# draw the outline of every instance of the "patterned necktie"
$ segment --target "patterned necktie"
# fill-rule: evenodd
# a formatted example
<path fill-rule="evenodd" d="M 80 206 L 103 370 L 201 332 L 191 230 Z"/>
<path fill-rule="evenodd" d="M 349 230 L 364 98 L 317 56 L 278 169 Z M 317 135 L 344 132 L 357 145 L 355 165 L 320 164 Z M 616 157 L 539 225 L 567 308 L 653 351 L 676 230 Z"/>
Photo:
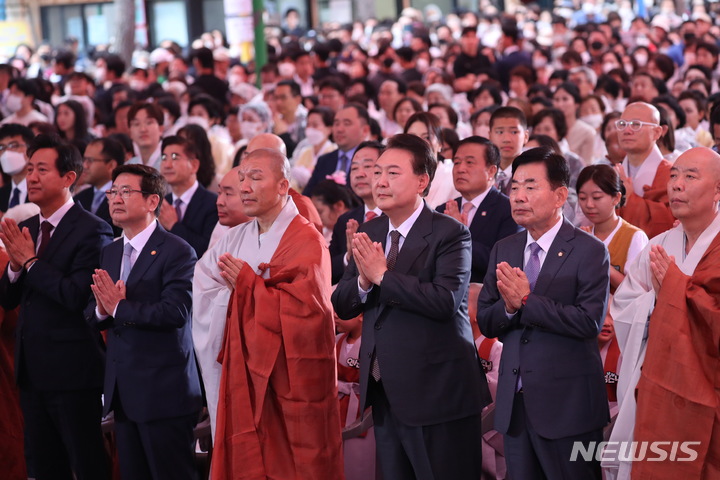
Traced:
<path fill-rule="evenodd" d="M 179 222 L 181 222 L 183 217 L 182 213 L 181 206 L 183 202 L 180 198 L 177 198 L 174 202 L 174 207 L 177 215 L 178 221 Z"/>
<path fill-rule="evenodd" d="M 391 241 L 391 246 L 387 258 L 387 269 L 391 271 L 394 269 L 397 259 L 399 248 L 399 241 L 401 234 L 396 230 L 390 231 Z M 378 359 L 375 351 L 374 350 L 371 365 L 371 373 L 375 381 L 379 381 L 381 377 Z"/>
<path fill-rule="evenodd" d="M 43 254 L 47 247 L 51 237 L 51 233 L 54 227 L 51 223 L 47 221 L 43 221 L 41 225 L 40 244 L 37 251 L 37 256 L 42 258 Z"/>
<path fill-rule="evenodd" d="M 132 253 L 134 249 L 132 245 L 129 242 L 124 245 L 122 263 L 122 269 L 120 279 L 126 283 L 132 268 Z"/>
<path fill-rule="evenodd" d="M 474 208 L 474 204 L 470 202 L 467 202 L 463 205 L 462 210 L 462 214 L 465 215 L 465 219 L 464 224 L 469 227 L 470 222 L 469 217 L 470 213 Z"/>
<path fill-rule="evenodd" d="M 347 173 L 348 171 L 348 159 L 347 155 L 343 152 L 339 152 L 339 170 Z"/>
<path fill-rule="evenodd" d="M 105 197 L 105 192 L 101 190 L 96 190 L 94 193 L 94 197 L 91 206 L 91 211 L 94 215 L 95 214 L 99 208 L 102 202 Z"/>
<path fill-rule="evenodd" d="M 19 188 L 15 187 L 13 190 L 13 192 L 12 196 L 8 205 L 8 208 L 12 208 L 20 204 L 20 192 Z"/>
<path fill-rule="evenodd" d="M 367 222 L 377 217 L 377 215 L 376 213 L 372 211 L 368 211 L 365 215 L 364 220 L 364 222 Z"/>
<path fill-rule="evenodd" d="M 540 269 L 540 262 L 538 254 L 541 250 L 541 248 L 535 241 L 529 245 L 531 252 L 530 259 L 525 267 L 524 271 L 528 279 L 531 291 L 533 291 L 535 287 L 539 275 Z"/>
<path fill-rule="evenodd" d="M 507 175 L 504 171 L 500 171 L 497 175 L 496 180 L 496 186 L 501 192 L 506 193 L 506 190 L 509 183 L 509 179 Z"/>

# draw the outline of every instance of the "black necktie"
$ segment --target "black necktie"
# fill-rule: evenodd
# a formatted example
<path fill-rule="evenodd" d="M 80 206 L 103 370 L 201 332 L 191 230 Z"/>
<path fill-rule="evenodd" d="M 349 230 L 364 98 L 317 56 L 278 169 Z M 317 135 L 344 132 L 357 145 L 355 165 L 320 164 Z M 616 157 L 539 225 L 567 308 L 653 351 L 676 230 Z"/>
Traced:
<path fill-rule="evenodd" d="M 47 221 L 43 221 L 41 225 L 40 244 L 37 251 L 37 256 L 42 259 L 43 254 L 46 249 L 51 237 L 51 233 L 54 227 L 51 223 Z"/>
<path fill-rule="evenodd" d="M 19 188 L 15 187 L 13 191 L 13 193 L 9 203 L 8 208 L 12 208 L 20 204 L 20 192 Z"/>

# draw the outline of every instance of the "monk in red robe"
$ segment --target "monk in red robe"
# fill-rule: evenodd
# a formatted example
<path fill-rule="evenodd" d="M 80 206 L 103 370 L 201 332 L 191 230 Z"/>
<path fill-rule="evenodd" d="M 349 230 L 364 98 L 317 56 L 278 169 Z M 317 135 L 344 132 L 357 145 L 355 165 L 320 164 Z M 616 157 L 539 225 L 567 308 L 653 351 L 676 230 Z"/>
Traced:
<path fill-rule="evenodd" d="M 22 480 L 27 479 L 23 445 L 23 421 L 19 403 L 18 392 L 15 380 L 14 365 L 15 328 L 17 321 L 17 311 L 6 311 L 0 307 L 0 393 L 0 435 L 0 470 L 2 478 L 9 480 Z M 8 257 L 4 249 L 0 246 L 0 272 L 7 268 Z"/>
<path fill-rule="evenodd" d="M 227 233 L 234 236 L 237 249 L 220 256 L 219 267 L 222 276 L 234 290 L 230 299 L 222 348 L 218 360 L 222 364 L 212 472 L 212 479 L 291 479 L 296 480 L 343 479 L 341 427 L 337 398 L 337 380 L 332 307 L 330 301 L 330 257 L 321 235 L 299 212 L 288 193 L 289 166 L 286 158 L 275 150 L 259 149 L 249 154 L 240 164 L 239 173 L 243 209 L 253 220 Z"/>
<path fill-rule="evenodd" d="M 673 175 L 668 187 L 673 214 L 681 221 L 685 234 L 685 247 L 687 252 L 704 241 L 709 243 L 692 274 L 685 274 L 661 246 L 653 245 L 650 255 L 654 289 L 657 293 L 655 307 L 650 318 L 646 353 L 637 390 L 637 409 L 634 438 L 638 442 L 679 442 L 678 449 L 673 453 L 674 445 L 665 445 L 669 461 L 647 461 L 656 455 L 647 455 L 645 461 L 637 462 L 632 466 L 632 479 L 700 479 L 707 480 L 720 478 L 720 269 L 720 214 L 717 209 L 720 198 L 720 155 L 703 148 L 695 148 L 679 157 L 672 170 Z"/>

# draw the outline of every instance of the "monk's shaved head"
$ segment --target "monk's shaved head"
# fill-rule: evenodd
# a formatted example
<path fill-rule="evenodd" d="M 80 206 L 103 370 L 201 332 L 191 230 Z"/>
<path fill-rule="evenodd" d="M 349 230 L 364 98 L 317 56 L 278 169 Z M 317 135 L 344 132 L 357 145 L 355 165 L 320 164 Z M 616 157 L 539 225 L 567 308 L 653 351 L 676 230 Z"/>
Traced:
<path fill-rule="evenodd" d="M 263 160 L 264 163 L 270 167 L 272 172 L 276 175 L 277 179 L 281 179 L 290 180 L 290 166 L 287 157 L 275 149 L 265 148 L 259 148 L 250 152 L 245 158 L 243 162 L 251 160 Z"/>
<path fill-rule="evenodd" d="M 685 152 L 677 158 L 671 169 L 671 175 L 667 188 L 671 210 L 674 216 L 682 222 L 685 229 L 689 228 L 701 232 L 715 218 L 720 200 L 720 155 L 709 148 L 703 147 L 696 147 Z"/>
<path fill-rule="evenodd" d="M 647 122 L 659 124 L 660 122 L 660 114 L 657 108 L 649 103 L 641 102 L 634 102 L 626 107 L 622 114 L 622 118 L 629 120 L 635 119 Z"/>
<path fill-rule="evenodd" d="M 287 149 L 285 144 L 280 137 L 271 133 L 264 133 L 257 135 L 250 140 L 245 151 L 249 154 L 258 149 L 268 149 L 277 151 L 286 157 L 287 153 Z"/>

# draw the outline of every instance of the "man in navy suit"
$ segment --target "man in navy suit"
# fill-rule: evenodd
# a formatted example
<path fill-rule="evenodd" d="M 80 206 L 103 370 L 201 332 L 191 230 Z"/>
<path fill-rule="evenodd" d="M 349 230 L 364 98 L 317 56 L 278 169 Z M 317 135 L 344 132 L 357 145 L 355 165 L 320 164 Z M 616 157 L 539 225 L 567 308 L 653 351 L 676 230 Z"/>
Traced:
<path fill-rule="evenodd" d="M 363 205 L 350 210 L 339 216 L 334 228 L 329 250 L 331 255 L 332 275 L 332 283 L 336 284 L 342 277 L 351 256 L 349 245 L 352 241 L 353 235 L 361 224 L 383 214 L 375 203 L 372 193 L 372 175 L 375 164 L 384 147 L 381 143 L 374 141 L 366 141 L 359 145 L 352 159 L 350 171 L 350 186 L 354 193 L 363 201 Z"/>
<path fill-rule="evenodd" d="M 10 177 L 11 181 L 0 188 L 0 212 L 4 213 L 10 208 L 29 201 L 28 196 L 26 177 L 27 171 L 27 147 L 35 136 L 32 130 L 22 125 L 16 124 L 5 124 L 0 127 L 0 170 Z"/>
<path fill-rule="evenodd" d="M 112 173 L 115 168 L 124 163 L 125 153 L 122 145 L 118 142 L 109 138 L 98 138 L 89 143 L 84 153 L 83 163 L 85 182 L 92 186 L 77 194 L 74 199 L 87 210 L 104 220 L 113 228 L 113 232 L 116 237 L 122 234 L 122 228 L 113 225 L 110 215 L 108 203 L 105 193 L 112 186 Z"/>
<path fill-rule="evenodd" d="M 121 475 L 129 479 L 195 479 L 193 430 L 202 406 L 199 380 L 193 349 L 190 325 L 192 276 L 197 258 L 193 249 L 183 240 L 165 231 L 155 219 L 167 184 L 155 169 L 142 165 L 124 165 L 113 171 L 113 184 L 108 193 L 112 220 L 124 229 L 123 237 L 107 246 L 101 254 L 100 267 L 93 276 L 92 291 L 95 297 L 86 310 L 87 320 L 108 331 L 104 395 L 105 403 L 104 414 L 115 411 L 115 426 Z"/>
<path fill-rule="evenodd" d="M 162 143 L 161 172 L 171 187 L 172 193 L 167 195 L 161 206 L 158 218 L 161 225 L 168 231 L 180 237 L 193 247 L 198 257 L 202 256 L 208 247 L 212 232 L 218 220 L 216 205 L 217 195 L 205 189 L 197 180 L 197 172 L 200 164 L 196 148 L 190 141 L 178 136 L 165 137 Z"/>
<path fill-rule="evenodd" d="M 311 177 L 303 191 L 303 195 L 311 196 L 313 187 L 320 181 L 337 171 L 342 171 L 349 175 L 351 160 L 359 144 L 367 139 L 370 133 L 370 118 L 366 109 L 361 105 L 353 103 L 344 106 L 335 114 L 332 130 L 334 142 L 338 145 L 338 149 L 334 151 L 319 157 Z"/>
<path fill-rule="evenodd" d="M 597 346 L 597 336 L 604 322 L 609 288 L 609 259 L 606 247 L 594 237 L 574 227 L 561 214 L 568 193 L 569 171 L 565 159 L 545 146 L 524 151 L 514 162 L 510 201 L 514 220 L 527 230 L 498 241 L 490 254 L 490 266 L 478 302 L 478 326 L 484 335 L 491 338 L 498 337 L 503 343 L 496 400 L 495 429 L 504 435 L 505 453 L 509 476 L 520 479 L 601 479 L 599 461 L 570 461 L 574 443 L 602 442 L 602 429 L 610 419 L 602 364 Z"/>
<path fill-rule="evenodd" d="M 471 259 L 470 234 L 466 227 L 448 216 L 432 211 L 423 201 L 435 172 L 437 161 L 428 143 L 415 135 L 399 134 L 390 139 L 387 148 L 374 167 L 373 193 L 377 204 L 387 216 L 376 218 L 362 225 L 353 240 L 353 255 L 347 270 L 332 296 L 333 304 L 340 318 L 349 319 L 364 313 L 360 366 L 361 407 L 372 406 L 378 459 L 385 479 L 397 480 L 435 478 L 462 480 L 477 480 L 481 474 L 481 436 L 480 411 L 491 401 L 486 381 L 478 359 L 468 318 L 467 304 Z"/>
<path fill-rule="evenodd" d="M 7 311 L 20 306 L 15 349 L 15 372 L 25 424 L 26 443 L 32 462 L 30 466 L 36 479 L 108 479 L 109 474 L 100 425 L 102 409 L 101 398 L 104 362 L 102 343 L 99 333 L 86 323 L 83 310 L 87 304 L 93 270 L 97 267 L 102 248 L 112 240 L 110 225 L 73 203 L 71 189 L 82 171 L 81 154 L 75 147 L 41 135 L 30 144 L 27 179 L 29 199 L 40 207 L 40 214 L 18 225 L 10 219 L 3 220 L 0 235 L 9 257 L 9 265 L 0 282 L 0 302 Z"/>
<path fill-rule="evenodd" d="M 493 186 L 500 162 L 500 155 L 497 147 L 484 137 L 474 136 L 462 140 L 457 147 L 453 161 L 453 180 L 455 188 L 462 196 L 438 207 L 437 211 L 447 214 L 469 227 L 472 238 L 472 264 L 471 283 L 482 283 L 487 270 L 490 251 L 497 241 L 521 230 L 512 218 L 508 197 L 501 193 Z"/>

